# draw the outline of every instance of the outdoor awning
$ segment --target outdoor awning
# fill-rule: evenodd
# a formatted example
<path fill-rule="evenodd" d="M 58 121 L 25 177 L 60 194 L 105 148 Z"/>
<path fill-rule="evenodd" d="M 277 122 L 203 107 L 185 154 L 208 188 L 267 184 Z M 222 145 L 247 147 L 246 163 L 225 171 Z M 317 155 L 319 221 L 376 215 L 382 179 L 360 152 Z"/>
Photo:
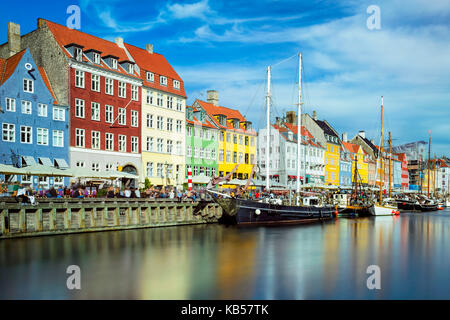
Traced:
<path fill-rule="evenodd" d="M 22 165 L 24 162 L 26 166 L 29 166 L 36 165 L 36 162 L 32 156 L 22 156 Z"/>
<path fill-rule="evenodd" d="M 70 167 L 69 166 L 65 160 L 60 158 L 56 158 L 54 159 L 56 166 L 57 166 L 62 169 L 66 169 Z"/>
<path fill-rule="evenodd" d="M 11 165 L 8 165 L 0 164 L 0 173 L 2 174 L 6 174 L 11 175 L 20 174 L 21 172 L 21 168 L 18 168 Z"/>
<path fill-rule="evenodd" d="M 46 157 L 39 157 L 38 159 L 40 162 L 40 164 L 48 166 L 51 166 L 49 167 L 53 166 L 53 165 L 50 159 Z"/>

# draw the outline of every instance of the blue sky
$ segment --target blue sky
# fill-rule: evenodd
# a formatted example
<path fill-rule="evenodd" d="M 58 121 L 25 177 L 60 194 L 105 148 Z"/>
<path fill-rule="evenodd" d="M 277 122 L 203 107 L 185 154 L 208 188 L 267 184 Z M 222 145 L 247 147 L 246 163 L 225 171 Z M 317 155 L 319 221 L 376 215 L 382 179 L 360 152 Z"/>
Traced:
<path fill-rule="evenodd" d="M 391 131 L 395 144 L 428 139 L 428 129 L 432 130 L 432 153 L 450 155 L 450 0 L 368 1 L 304 1 L 296 0 L 222 1 L 202 0 L 180 1 L 64 1 L 38 3 L 24 1 L 9 3 L 9 10 L 0 14 L 0 42 L 7 41 L 6 24 L 10 20 L 21 24 L 23 34 L 35 29 L 37 17 L 42 17 L 65 25 L 68 15 L 65 11 L 71 3 L 81 7 L 81 30 L 111 40 L 120 35 L 126 42 L 142 47 L 152 42 L 155 51 L 164 55 L 184 80 L 189 104 L 197 98 L 206 99 L 206 89 L 218 89 L 220 105 L 238 109 L 258 127 L 264 126 L 264 103 L 266 66 L 273 65 L 273 116 L 294 108 L 296 101 L 295 81 L 297 76 L 297 62 L 295 58 L 276 64 L 302 51 L 303 57 L 303 92 L 304 110 L 309 113 L 316 109 L 319 119 L 327 119 L 340 133 L 347 132 L 350 138 L 360 130 L 365 130 L 368 137 L 379 141 L 380 127 L 380 96 L 384 95 L 385 119 L 385 131 Z M 380 7 L 381 30 L 368 30 L 366 22 L 370 15 L 366 10 L 371 4 Z"/>

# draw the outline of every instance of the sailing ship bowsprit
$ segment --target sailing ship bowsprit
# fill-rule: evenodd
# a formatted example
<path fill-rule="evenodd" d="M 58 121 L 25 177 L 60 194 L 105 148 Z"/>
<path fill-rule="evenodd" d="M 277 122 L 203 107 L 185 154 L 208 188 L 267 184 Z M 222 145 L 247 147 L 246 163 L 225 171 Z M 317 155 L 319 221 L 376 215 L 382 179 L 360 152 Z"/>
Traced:
<path fill-rule="evenodd" d="M 241 198 L 240 195 L 249 185 L 253 172 L 251 173 L 245 186 L 237 190 L 234 196 L 210 190 L 221 181 L 230 180 L 233 173 L 237 167 L 225 177 L 216 177 L 208 184 L 207 191 L 213 195 L 213 200 L 221 206 L 223 214 L 219 222 L 227 224 L 259 224 L 304 223 L 332 219 L 336 209 L 333 206 L 322 203 L 320 198 L 308 199 L 308 204 L 302 204 L 299 196 L 300 192 L 300 158 L 301 136 L 301 53 L 298 55 L 299 61 L 298 98 L 297 153 L 298 157 L 297 166 L 297 186 L 296 205 L 285 205 L 280 203 L 275 199 L 269 198 L 252 200 Z M 267 94 L 266 99 L 267 115 L 267 136 L 270 137 L 270 85 L 271 67 L 267 67 Z M 269 158 L 269 152 L 266 153 L 266 192 L 270 191 Z M 269 150 L 269 146 L 267 146 L 267 151 Z M 269 138 L 267 142 L 269 145 Z"/>

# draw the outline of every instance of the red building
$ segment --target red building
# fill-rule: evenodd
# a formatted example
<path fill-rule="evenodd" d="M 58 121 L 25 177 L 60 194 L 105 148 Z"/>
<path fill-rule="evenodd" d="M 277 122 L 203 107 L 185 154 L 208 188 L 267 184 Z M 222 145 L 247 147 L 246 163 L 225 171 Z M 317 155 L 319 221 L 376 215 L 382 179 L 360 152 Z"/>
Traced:
<path fill-rule="evenodd" d="M 398 155 L 398 158 L 401 162 L 401 189 L 404 190 L 409 190 L 409 179 L 408 166 L 408 162 L 407 157 L 405 153 L 400 153 L 396 155 Z"/>

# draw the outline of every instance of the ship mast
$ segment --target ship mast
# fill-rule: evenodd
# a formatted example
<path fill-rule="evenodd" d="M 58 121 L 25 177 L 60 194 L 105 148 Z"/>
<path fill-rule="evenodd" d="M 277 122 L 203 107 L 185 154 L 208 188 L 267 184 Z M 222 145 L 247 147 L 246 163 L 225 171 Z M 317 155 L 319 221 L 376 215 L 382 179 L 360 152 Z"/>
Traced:
<path fill-rule="evenodd" d="M 427 196 L 429 199 L 430 195 L 430 163 L 431 157 L 430 159 L 431 147 L 431 130 L 429 130 L 429 144 L 428 161 L 428 166 L 427 187 Z"/>
<path fill-rule="evenodd" d="M 269 65 L 267 68 L 267 87 L 266 106 L 267 110 L 266 111 L 267 122 L 266 127 L 267 127 L 266 136 L 267 137 L 266 144 L 266 153 L 265 151 L 266 159 L 266 188 L 267 192 L 269 191 L 270 187 L 269 166 L 269 159 L 270 137 L 270 99 L 271 95 L 270 91 L 271 73 L 271 68 Z"/>
<path fill-rule="evenodd" d="M 298 102 L 297 123 L 297 128 L 298 126 L 297 135 L 297 162 L 296 160 L 297 166 L 297 198 L 295 199 L 298 199 L 298 195 L 300 192 L 300 168 L 301 170 L 300 161 L 301 154 L 300 152 L 302 136 L 301 135 L 301 103 L 301 79 L 302 63 L 301 58 L 302 60 L 302 55 L 300 52 L 298 56 L 299 57 L 299 61 L 298 88 Z"/>
<path fill-rule="evenodd" d="M 389 199 L 391 196 L 391 156 L 392 158 L 391 151 L 391 133 L 389 130 Z"/>
<path fill-rule="evenodd" d="M 380 181 L 380 205 L 382 202 L 382 198 L 383 180 L 384 171 L 383 168 L 383 95 L 381 98 L 381 132 L 380 151 L 380 164 L 381 168 Z"/>

